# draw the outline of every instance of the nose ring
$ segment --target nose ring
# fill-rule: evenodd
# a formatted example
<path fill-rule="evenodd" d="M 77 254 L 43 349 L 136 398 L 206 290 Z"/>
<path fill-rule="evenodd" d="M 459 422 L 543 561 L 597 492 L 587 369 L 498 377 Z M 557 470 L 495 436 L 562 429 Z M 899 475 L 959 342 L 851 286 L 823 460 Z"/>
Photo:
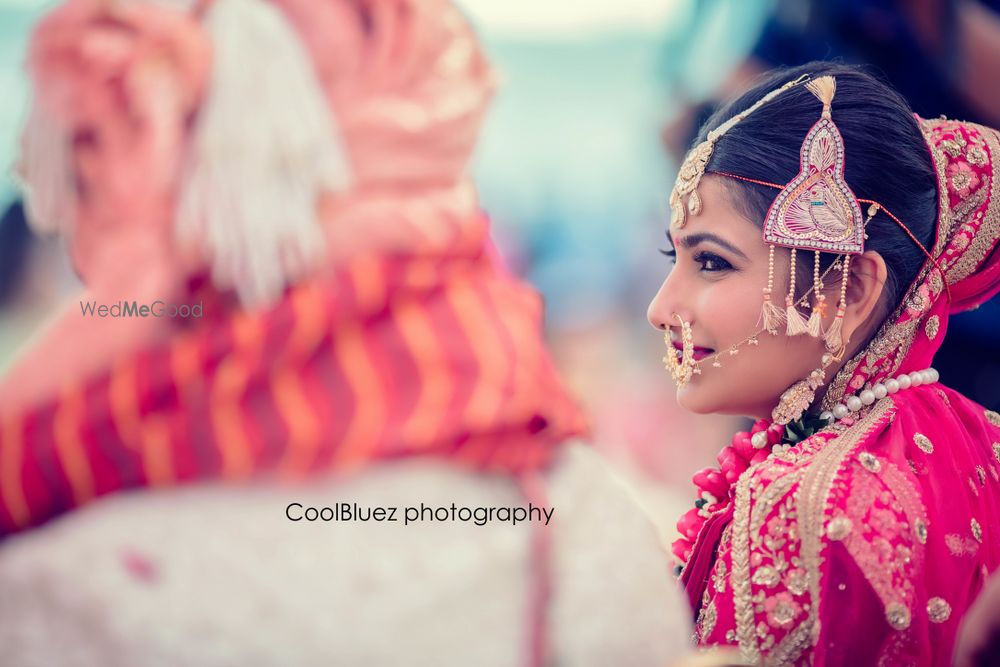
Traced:
<path fill-rule="evenodd" d="M 674 313 L 674 318 L 680 323 L 682 348 L 679 352 L 674 348 L 668 327 L 664 335 L 664 340 L 669 352 L 663 357 L 666 369 L 671 375 L 679 389 L 687 384 L 696 370 L 693 349 L 693 337 L 691 327 L 680 315 Z"/>

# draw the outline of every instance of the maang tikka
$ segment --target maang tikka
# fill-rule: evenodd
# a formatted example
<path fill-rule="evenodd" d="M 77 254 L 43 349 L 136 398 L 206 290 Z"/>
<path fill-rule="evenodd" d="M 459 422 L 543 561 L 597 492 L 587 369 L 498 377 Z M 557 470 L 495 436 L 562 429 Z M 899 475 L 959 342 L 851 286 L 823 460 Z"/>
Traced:
<path fill-rule="evenodd" d="M 771 291 L 773 283 L 765 287 L 761 318 L 765 328 L 773 332 L 784 321 L 788 336 L 807 334 L 816 338 L 823 334 L 828 350 L 837 351 L 842 345 L 842 323 L 846 306 L 846 283 L 849 273 L 851 256 L 864 252 L 864 219 L 857 199 L 844 179 L 844 141 L 832 118 L 831 109 L 837 82 L 832 76 L 824 76 L 807 83 L 805 87 L 823 103 L 821 117 L 808 132 L 800 150 L 800 171 L 781 191 L 770 208 L 763 227 L 763 239 L 769 243 L 769 276 L 773 276 L 774 246 L 790 247 L 789 291 L 786 295 L 784 312 L 773 304 Z M 842 286 L 836 317 L 825 333 L 821 329 L 826 307 L 820 275 L 821 251 L 845 255 L 841 264 Z M 797 310 L 795 297 L 797 253 L 801 250 L 813 252 L 813 302 L 808 320 Z"/>

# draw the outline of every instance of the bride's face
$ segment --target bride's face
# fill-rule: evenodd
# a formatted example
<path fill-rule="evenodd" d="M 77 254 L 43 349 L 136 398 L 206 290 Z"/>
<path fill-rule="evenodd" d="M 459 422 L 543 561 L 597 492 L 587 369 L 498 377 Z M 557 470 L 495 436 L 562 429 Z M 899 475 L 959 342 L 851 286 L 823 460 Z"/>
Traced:
<path fill-rule="evenodd" d="M 822 339 L 805 335 L 786 337 L 782 326 L 777 335 L 761 332 L 756 346 L 742 344 L 734 356 L 728 350 L 759 330 L 764 287 L 768 277 L 768 250 L 760 229 L 737 212 L 730 203 L 730 196 L 719 177 L 706 175 L 698 186 L 704 207 L 698 215 L 689 215 L 684 229 L 669 229 L 676 252 L 676 260 L 648 309 L 648 318 L 652 326 L 669 331 L 673 340 L 681 341 L 681 331 L 675 313 L 690 323 L 697 358 L 719 352 L 721 367 L 713 367 L 711 357 L 699 365 L 701 372 L 677 392 L 678 404 L 693 412 L 769 417 L 782 392 L 820 366 L 825 347 Z M 789 252 L 779 248 L 775 254 L 773 301 L 783 309 L 784 297 L 788 290 Z M 828 326 L 836 309 L 836 292 L 832 287 L 834 271 L 826 279 L 827 317 L 823 326 Z M 812 262 L 812 253 L 799 253 L 799 257 Z"/>

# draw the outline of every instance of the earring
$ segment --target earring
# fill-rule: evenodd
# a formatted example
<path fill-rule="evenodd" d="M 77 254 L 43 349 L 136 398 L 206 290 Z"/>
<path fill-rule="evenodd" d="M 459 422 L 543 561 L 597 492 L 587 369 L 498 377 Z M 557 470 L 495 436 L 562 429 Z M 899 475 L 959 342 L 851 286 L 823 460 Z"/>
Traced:
<path fill-rule="evenodd" d="M 826 382 L 826 369 L 835 361 L 839 361 L 843 356 L 843 347 L 837 356 L 827 351 L 821 358 L 821 366 L 810 373 L 808 377 L 795 383 L 782 394 L 777 405 L 772 412 L 772 418 L 774 422 L 783 425 L 798 420 L 809 407 L 815 399 L 816 390 Z"/>
<path fill-rule="evenodd" d="M 666 367 L 679 389 L 689 382 L 693 374 L 699 372 L 695 367 L 693 337 L 690 324 L 684 321 L 680 315 L 674 314 L 680 325 L 682 348 L 679 359 L 677 352 L 674 348 L 669 329 L 664 334 L 665 343 L 668 348 L 668 352 L 663 358 Z"/>

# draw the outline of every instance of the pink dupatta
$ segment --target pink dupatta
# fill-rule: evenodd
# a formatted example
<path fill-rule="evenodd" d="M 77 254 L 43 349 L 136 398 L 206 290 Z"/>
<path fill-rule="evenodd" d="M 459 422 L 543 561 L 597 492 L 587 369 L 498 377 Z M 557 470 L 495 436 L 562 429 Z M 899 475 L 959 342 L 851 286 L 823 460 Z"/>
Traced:
<path fill-rule="evenodd" d="M 935 381 L 899 391 L 826 428 L 792 449 L 753 462 L 699 529 L 682 579 L 698 616 L 697 633 L 701 645 L 737 645 L 746 660 L 761 664 L 868 665 L 881 664 L 948 665 L 961 618 L 1000 561 L 1000 416 Z M 932 252 L 945 277 L 928 260 L 903 301 L 865 350 L 848 362 L 832 383 L 824 399 L 824 408 L 886 379 L 928 367 L 945 334 L 949 314 L 978 306 L 1000 290 L 1000 135 L 993 129 L 941 119 L 921 122 L 936 167 L 941 195 L 936 240 Z"/>

